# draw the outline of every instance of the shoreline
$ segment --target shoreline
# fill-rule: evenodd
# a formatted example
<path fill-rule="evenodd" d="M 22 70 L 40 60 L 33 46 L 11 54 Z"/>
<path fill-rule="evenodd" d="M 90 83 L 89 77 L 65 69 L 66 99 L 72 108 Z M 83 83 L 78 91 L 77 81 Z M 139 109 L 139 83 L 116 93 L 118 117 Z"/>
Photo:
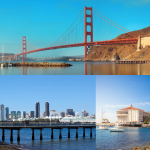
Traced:
<path fill-rule="evenodd" d="M 20 145 L 12 144 L 6 143 L 2 141 L 0 141 L 0 149 L 5 150 L 9 150 L 7 149 L 14 150 L 21 150 L 22 148 L 22 146 Z"/>

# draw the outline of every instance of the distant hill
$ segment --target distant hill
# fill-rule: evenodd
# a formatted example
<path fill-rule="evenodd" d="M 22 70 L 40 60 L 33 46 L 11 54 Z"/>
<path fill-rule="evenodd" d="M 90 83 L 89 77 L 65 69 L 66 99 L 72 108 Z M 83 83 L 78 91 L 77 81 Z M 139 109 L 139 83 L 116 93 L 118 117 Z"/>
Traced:
<path fill-rule="evenodd" d="M 136 51 L 137 49 L 137 44 L 118 44 L 114 45 L 106 45 L 96 46 L 92 46 L 87 56 L 86 60 L 101 61 L 111 61 L 115 58 L 117 58 L 121 60 L 150 60 L 150 46 L 146 46 L 145 48 L 141 49 L 141 51 Z M 136 34 L 141 36 L 144 37 L 150 36 L 150 27 L 148 27 L 143 29 L 119 35 L 116 39 L 120 39 L 135 38 L 130 34 Z"/>

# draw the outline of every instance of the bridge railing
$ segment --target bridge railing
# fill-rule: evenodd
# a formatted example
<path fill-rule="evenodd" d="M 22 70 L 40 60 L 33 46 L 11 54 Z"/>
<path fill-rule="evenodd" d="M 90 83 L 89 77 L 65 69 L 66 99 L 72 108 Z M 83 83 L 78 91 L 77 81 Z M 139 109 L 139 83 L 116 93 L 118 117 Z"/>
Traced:
<path fill-rule="evenodd" d="M 74 126 L 96 126 L 96 123 L 90 122 L 42 122 L 34 121 L 36 122 L 30 121 L 32 122 L 28 121 L 29 122 L 25 121 L 3 121 L 1 122 L 0 123 L 0 127 L 7 126 L 5 127 L 10 127 L 15 126 L 13 127 L 18 126 L 16 127 L 20 126 L 18 127 L 30 126 L 28 127 L 32 126 L 30 127 L 35 126 L 40 127 L 44 126 L 43 127 L 45 126 L 48 127 L 59 126 L 57 127 L 62 126 L 71 126 L 69 127 Z"/>

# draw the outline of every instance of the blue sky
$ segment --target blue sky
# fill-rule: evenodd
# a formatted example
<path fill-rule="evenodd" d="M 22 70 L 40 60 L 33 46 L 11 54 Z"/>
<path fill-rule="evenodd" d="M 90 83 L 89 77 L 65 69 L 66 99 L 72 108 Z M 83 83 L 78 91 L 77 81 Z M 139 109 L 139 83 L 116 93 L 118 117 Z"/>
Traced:
<path fill-rule="evenodd" d="M 95 114 L 96 110 L 95 106 L 96 100 L 96 93 L 95 95 L 96 87 L 96 77 L 94 76 L 56 76 L 58 75 L 50 76 L 23 76 L 19 75 L 21 76 L 1 76 L 0 81 L 0 91 L 1 103 L 3 103 L 5 107 L 9 107 L 10 111 L 21 111 L 25 110 L 28 114 L 31 111 L 35 111 L 35 104 L 38 100 L 40 103 L 40 113 L 43 113 L 45 110 L 45 102 L 48 101 L 50 105 L 50 110 L 55 110 L 60 113 L 60 111 L 65 111 L 66 113 L 66 109 L 72 109 L 76 112 L 78 111 L 81 116 L 81 113 L 84 108 L 91 116 L 91 114 Z"/>
<path fill-rule="evenodd" d="M 100 0 L 59 0 L 53 1 L 47 0 L 41 1 L 43 0 L 28 0 L 24 1 L 16 0 L 6 0 L 4 1 L 0 1 L 0 52 L 2 49 L 2 45 L 6 46 L 5 47 L 5 52 L 18 53 L 19 47 L 21 42 L 22 36 L 26 36 L 32 43 L 38 47 L 46 47 L 56 40 L 58 38 L 65 32 L 85 6 L 89 7 L 93 7 L 100 12 L 112 20 L 116 22 L 126 28 L 130 30 L 137 30 L 146 27 L 150 25 L 149 14 L 150 0 L 105 0 L 106 1 Z M 84 48 L 82 47 L 80 48 L 72 48 L 47 51 L 35 53 L 28 55 L 28 57 L 56 57 L 61 56 L 80 55 L 84 55 Z"/>
<path fill-rule="evenodd" d="M 133 107 L 135 107 L 141 109 L 143 109 L 145 111 L 150 111 L 150 76 L 96 76 L 96 110 L 97 122 L 100 122 L 102 117 L 102 108 L 104 113 L 103 118 L 107 118 L 108 119 L 112 122 L 116 122 L 117 121 L 116 112 L 119 109 L 129 107 L 132 103 Z"/>

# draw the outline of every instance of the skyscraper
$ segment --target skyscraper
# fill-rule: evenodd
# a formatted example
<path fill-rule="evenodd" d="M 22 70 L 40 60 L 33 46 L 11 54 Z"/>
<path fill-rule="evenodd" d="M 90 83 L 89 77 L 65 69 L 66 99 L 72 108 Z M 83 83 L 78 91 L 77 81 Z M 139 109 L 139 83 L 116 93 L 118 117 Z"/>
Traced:
<path fill-rule="evenodd" d="M 11 111 L 11 119 L 16 119 L 16 111 Z"/>
<path fill-rule="evenodd" d="M 6 107 L 6 119 L 9 119 L 9 109 L 10 108 Z"/>
<path fill-rule="evenodd" d="M 22 111 L 22 114 L 23 118 L 26 118 L 26 111 Z"/>
<path fill-rule="evenodd" d="M 30 111 L 30 118 L 34 118 L 34 111 Z"/>
<path fill-rule="evenodd" d="M 45 107 L 45 116 L 47 117 L 48 116 L 49 118 L 49 104 L 46 100 Z"/>
<path fill-rule="evenodd" d="M 90 115 L 88 114 L 90 113 L 86 112 L 86 110 L 83 110 L 82 113 L 82 117 L 86 117 Z"/>
<path fill-rule="evenodd" d="M 74 116 L 75 114 L 73 110 L 74 109 L 67 109 L 67 111 L 66 115 L 70 115 Z"/>
<path fill-rule="evenodd" d="M 16 119 L 22 118 L 21 117 L 21 113 L 22 112 L 18 111 L 16 113 Z"/>
<path fill-rule="evenodd" d="M 35 116 L 36 118 L 40 118 L 40 103 L 38 101 L 35 106 Z"/>
<path fill-rule="evenodd" d="M 63 111 L 59 113 L 61 114 L 60 115 L 62 118 L 65 117 L 65 112 Z"/>
<path fill-rule="evenodd" d="M 4 105 L 2 103 L 0 106 L 0 121 L 4 120 Z M 5 117 L 6 119 L 6 116 Z"/>

